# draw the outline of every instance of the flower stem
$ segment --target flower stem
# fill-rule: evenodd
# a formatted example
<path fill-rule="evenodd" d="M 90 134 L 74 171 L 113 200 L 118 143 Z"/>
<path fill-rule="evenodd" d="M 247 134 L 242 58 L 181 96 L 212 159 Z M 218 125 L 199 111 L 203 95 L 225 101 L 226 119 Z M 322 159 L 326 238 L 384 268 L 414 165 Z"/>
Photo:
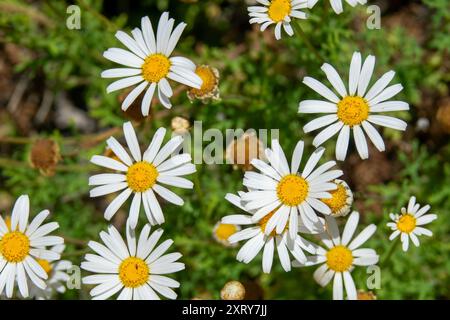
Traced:
<path fill-rule="evenodd" d="M 383 267 L 387 265 L 386 264 L 390 259 L 393 253 L 397 247 L 400 242 L 399 238 L 398 238 L 393 241 L 392 242 L 390 247 L 383 259 L 381 260 L 380 265 L 381 266 Z"/>
<path fill-rule="evenodd" d="M 295 24 L 294 22 L 293 25 L 295 30 L 297 34 L 301 35 L 300 36 L 303 40 L 308 48 L 315 56 L 319 61 L 323 63 L 325 60 L 322 56 L 318 51 L 312 44 L 305 32 L 303 30 L 300 24 L 300 21 L 296 20 Z"/>

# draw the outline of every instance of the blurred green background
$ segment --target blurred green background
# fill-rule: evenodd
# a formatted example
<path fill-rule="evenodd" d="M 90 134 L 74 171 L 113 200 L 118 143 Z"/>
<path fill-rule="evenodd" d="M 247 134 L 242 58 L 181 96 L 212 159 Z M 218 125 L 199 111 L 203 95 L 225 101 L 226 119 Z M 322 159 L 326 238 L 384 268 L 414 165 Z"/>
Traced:
<path fill-rule="evenodd" d="M 301 129 L 313 116 L 296 114 L 299 101 L 318 97 L 300 82 L 305 75 L 326 80 L 320 69 L 321 63 L 299 34 L 276 41 L 271 27 L 263 33 L 248 23 L 247 6 L 254 1 L 229 0 L 65 1 L 7 1 L 0 2 L 0 214 L 8 214 L 15 198 L 22 194 L 30 194 L 32 215 L 47 207 L 52 213 L 52 218 L 60 223 L 59 233 L 66 237 L 68 246 L 64 257 L 78 265 L 86 251 L 86 241 L 98 239 L 98 232 L 106 227 L 103 212 L 111 197 L 89 199 L 88 176 L 99 169 L 89 164 L 90 156 L 104 153 L 106 139 L 111 134 L 119 137 L 123 121 L 133 120 L 144 148 L 157 128 L 163 126 L 169 128 L 173 117 L 180 116 L 191 121 L 203 121 L 203 128 L 280 129 L 280 140 L 289 158 L 297 141 L 302 138 L 310 147 L 313 135 L 305 135 Z M 395 83 L 401 83 L 405 88 L 396 98 L 410 103 L 411 111 L 393 113 L 409 123 L 406 133 L 381 128 L 387 147 L 385 154 L 370 148 L 370 160 L 361 161 L 352 146 L 346 161 L 338 164 L 345 172 L 343 179 L 349 183 L 355 195 L 354 208 L 362 214 L 360 230 L 370 222 L 378 225 L 377 232 L 367 245 L 383 256 L 389 248 L 387 221 L 389 212 L 399 212 L 413 194 L 421 204 L 429 203 L 439 218 L 428 227 L 435 233 L 432 238 L 421 237 L 421 247 L 412 247 L 404 254 L 399 247 L 381 271 L 381 288 L 373 291 L 379 299 L 450 299 L 450 216 L 450 106 L 449 89 L 450 7 L 447 0 L 399 1 L 368 1 L 381 7 L 381 29 L 368 29 L 365 24 L 369 16 L 366 6 L 351 7 L 345 4 L 344 13 L 338 16 L 331 10 L 328 1 L 320 1 L 301 25 L 310 42 L 325 60 L 335 66 L 342 76 L 346 78 L 352 53 L 358 49 L 365 56 L 372 53 L 377 59 L 374 78 L 393 68 L 396 72 Z M 187 269 L 173 276 L 180 281 L 179 298 L 219 298 L 220 289 L 228 280 L 239 280 L 245 284 L 251 297 L 270 299 L 331 299 L 332 287 L 320 288 L 312 278 L 313 268 L 294 269 L 286 274 L 276 258 L 271 275 L 261 273 L 261 255 L 248 265 L 235 261 L 238 248 L 226 248 L 212 238 L 213 225 L 225 215 L 240 212 L 224 199 L 226 193 L 242 190 L 243 171 L 230 165 L 198 165 L 196 174 L 191 177 L 196 185 L 194 190 L 176 190 L 185 200 L 185 206 L 163 205 L 166 220 L 164 237 L 175 239 L 171 250 L 181 252 Z M 189 101 L 182 87 L 172 99 L 173 107 L 169 112 L 158 103 L 153 104 L 149 118 L 138 117 L 139 105 L 125 114 L 119 106 L 125 90 L 107 95 L 105 88 L 112 81 L 100 78 L 101 71 L 116 66 L 101 56 L 108 47 L 122 47 L 114 35 L 117 30 L 129 31 L 140 26 L 140 18 L 148 14 L 154 26 L 162 12 L 167 10 L 179 22 L 186 21 L 187 27 L 176 49 L 177 54 L 188 57 L 198 64 L 207 64 L 219 69 L 221 100 L 208 104 Z M 30 167 L 30 151 L 37 138 L 52 138 L 59 144 L 61 157 L 52 174 Z M 71 30 L 66 27 L 67 7 L 75 3 L 81 10 L 81 30 Z M 58 299 L 89 299 L 88 288 L 69 290 Z M 113 223 L 122 229 L 128 212 L 129 201 L 114 218 Z M 366 271 L 356 269 L 354 275 L 358 289 L 366 290 Z M 325 144 L 327 151 L 323 161 L 333 159 L 335 138 Z M 142 211 L 141 227 L 146 219 Z"/>

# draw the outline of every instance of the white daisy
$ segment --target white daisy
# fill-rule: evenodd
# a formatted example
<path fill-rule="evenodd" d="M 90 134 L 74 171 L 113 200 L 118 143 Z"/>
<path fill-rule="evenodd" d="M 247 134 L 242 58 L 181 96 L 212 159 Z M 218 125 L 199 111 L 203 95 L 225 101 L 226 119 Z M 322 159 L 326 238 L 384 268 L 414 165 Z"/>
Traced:
<path fill-rule="evenodd" d="M 108 232 L 101 231 L 100 236 L 105 245 L 92 241 L 87 245 L 98 254 L 87 254 L 80 268 L 97 274 L 84 277 L 82 283 L 95 286 L 89 293 L 96 300 L 105 300 L 119 292 L 117 300 L 159 300 L 157 293 L 169 299 L 175 299 L 178 295 L 170 288 L 178 288 L 180 283 L 163 275 L 177 272 L 185 268 L 184 263 L 176 262 L 182 255 L 178 253 L 164 254 L 174 241 L 169 239 L 155 247 L 164 230 L 159 229 L 150 234 L 151 228 L 147 223 L 143 228 L 137 241 L 134 230 L 127 225 L 126 229 L 127 245 L 116 229 L 112 226 L 108 227 Z"/>
<path fill-rule="evenodd" d="M 182 188 L 192 189 L 194 183 L 180 176 L 195 173 L 195 166 L 191 162 L 191 155 L 184 153 L 166 159 L 179 148 L 183 141 L 183 136 L 175 136 L 161 148 L 166 129 L 160 127 L 156 132 L 147 150 L 141 155 L 139 144 L 134 130 L 130 122 L 125 122 L 123 128 L 126 142 L 133 158 L 129 154 L 115 138 L 111 137 L 106 142 L 119 160 L 104 156 L 96 155 L 91 158 L 91 162 L 100 166 L 119 172 L 120 173 L 106 173 L 94 175 L 89 178 L 89 185 L 97 186 L 90 191 L 90 197 L 97 197 L 123 190 L 107 207 L 104 214 L 105 218 L 109 221 L 112 217 L 129 197 L 133 192 L 134 196 L 130 208 L 129 220 L 132 228 L 136 227 L 142 203 L 149 222 L 153 225 L 162 224 L 165 220 L 160 206 L 154 192 L 169 202 L 181 206 L 184 202 L 182 198 L 160 184 L 164 184 Z"/>
<path fill-rule="evenodd" d="M 301 262 L 306 262 L 306 257 L 303 251 L 304 250 L 314 255 L 315 251 L 313 245 L 297 233 L 291 242 L 287 229 L 292 225 L 287 226 L 280 234 L 273 232 L 266 234 L 267 226 L 270 217 L 274 215 L 274 211 L 257 221 L 253 221 L 253 211 L 249 211 L 243 206 L 242 197 L 245 193 L 240 193 L 240 196 L 229 194 L 226 195 L 226 199 L 234 205 L 251 214 L 242 214 L 230 215 L 222 218 L 222 223 L 233 224 L 245 226 L 251 226 L 233 234 L 227 239 L 231 243 L 236 243 L 239 241 L 248 240 L 239 251 L 237 255 L 237 260 L 241 262 L 248 263 L 264 248 L 263 252 L 262 267 L 264 273 L 270 273 L 273 261 L 274 251 L 276 247 L 281 265 L 286 272 L 291 270 L 289 251 L 295 259 Z M 302 232 L 307 233 L 313 233 L 307 229 L 301 223 L 295 228 Z M 322 224 L 318 224 L 313 232 L 316 233 L 323 232 Z"/>
<path fill-rule="evenodd" d="M 286 33 L 291 37 L 294 33 L 292 27 L 290 24 L 292 18 L 307 19 L 307 14 L 299 10 L 308 7 L 308 0 L 256 0 L 260 5 L 248 7 L 249 15 L 251 17 L 250 24 L 256 23 L 261 24 L 260 30 L 263 31 L 269 26 L 276 23 L 275 30 L 275 37 L 278 41 L 281 37 L 281 29 L 282 25 Z"/>
<path fill-rule="evenodd" d="M 326 216 L 326 226 L 327 232 L 321 235 L 321 240 L 325 244 L 326 248 L 315 245 L 317 252 L 315 256 L 309 256 L 306 263 L 302 264 L 297 261 L 293 261 L 293 266 L 298 267 L 322 264 L 314 273 L 313 278 L 324 288 L 331 280 L 334 276 L 333 287 L 333 299 L 341 301 L 344 297 L 344 286 L 349 300 L 357 300 L 357 293 L 355 285 L 351 275 L 354 266 L 368 266 L 378 263 L 379 257 L 373 249 L 365 248 L 359 248 L 376 232 L 376 226 L 373 224 L 368 226 L 352 240 L 351 240 L 358 225 L 359 219 L 359 212 L 353 212 L 349 217 L 347 221 L 341 239 L 335 218 Z"/>
<path fill-rule="evenodd" d="M 342 0 L 330 0 L 330 4 L 336 14 L 339 14 L 343 12 L 343 5 Z M 367 0 L 345 0 L 350 6 L 355 7 L 358 3 L 363 5 L 367 3 Z M 319 0 L 308 0 L 308 8 L 313 8 Z"/>
<path fill-rule="evenodd" d="M 164 11 L 159 20 L 156 37 L 149 18 L 144 16 L 141 20 L 141 29 L 137 28 L 133 29 L 131 37 L 122 31 L 118 31 L 115 35 L 119 40 L 129 51 L 119 48 L 111 48 L 104 52 L 104 58 L 125 66 L 125 68 L 116 68 L 103 71 L 101 75 L 104 78 L 123 78 L 110 84 L 107 88 L 108 93 L 134 85 L 139 84 L 128 95 L 122 103 L 122 110 L 126 110 L 141 93 L 146 90 L 141 106 L 142 114 L 147 117 L 153 96 L 156 90 L 159 101 L 167 108 L 171 108 L 170 98 L 174 94 L 167 78 L 188 86 L 200 89 L 202 82 L 201 78 L 195 74 L 196 65 L 190 60 L 183 57 L 170 57 L 186 25 L 185 23 L 178 24 L 174 30 L 174 19 L 169 19 L 169 13 Z"/>
<path fill-rule="evenodd" d="M 65 285 L 70 278 L 70 277 L 66 272 L 72 268 L 72 262 L 65 260 L 57 260 L 55 261 L 43 259 L 37 259 L 38 264 L 44 269 L 48 276 L 48 279 L 45 281 L 47 285 L 46 289 L 42 289 L 35 286 L 31 286 L 30 291 L 30 297 L 40 300 L 48 300 L 52 298 L 56 292 L 62 294 L 67 290 Z M 65 248 L 64 244 L 51 247 L 49 250 L 61 255 Z"/>
<path fill-rule="evenodd" d="M 64 240 L 60 237 L 47 235 L 53 231 L 60 227 L 57 222 L 53 222 L 41 225 L 49 214 L 48 210 L 41 211 L 29 224 L 29 215 L 30 207 L 28 195 L 22 195 L 17 200 L 13 208 L 10 221 L 8 225 L 0 215 L 0 295 L 5 288 L 7 298 L 12 298 L 15 285 L 17 283 L 21 296 L 25 298 L 29 296 L 29 291 L 28 278 L 36 286 L 42 289 L 46 289 L 46 284 L 44 280 L 48 278 L 47 274 L 37 261 L 37 259 L 55 260 L 60 258 L 60 254 L 49 250 L 44 249 L 41 247 L 62 244 Z"/>
<path fill-rule="evenodd" d="M 241 228 L 239 225 L 223 223 L 219 220 L 215 225 L 213 229 L 213 238 L 219 243 L 227 247 L 235 247 L 237 243 L 231 244 L 228 240 L 228 238 L 232 235 L 241 230 Z"/>
<path fill-rule="evenodd" d="M 306 163 L 302 172 L 298 173 L 303 153 L 304 145 L 303 141 L 298 141 L 292 156 L 291 169 L 278 140 L 272 140 L 272 148 L 267 148 L 264 152 L 270 164 L 258 159 L 253 159 L 251 163 L 254 167 L 261 171 L 261 173 L 249 171 L 245 173 L 243 183 L 250 191 L 242 196 L 247 210 L 256 210 L 251 221 L 256 222 L 265 217 L 271 212 L 275 212 L 268 221 L 265 230 L 267 236 L 274 230 L 280 235 L 289 223 L 289 234 L 293 240 L 297 233 L 297 221 L 299 216 L 306 227 L 311 228 L 320 220 L 314 210 L 326 215 L 331 214 L 331 209 L 320 199 L 332 197 L 328 191 L 336 189 L 337 185 L 332 181 L 344 173 L 340 170 L 329 170 L 337 163 L 333 161 L 328 161 L 314 170 L 325 150 L 321 148 L 315 150 Z"/>
<path fill-rule="evenodd" d="M 409 201 L 407 208 L 403 207 L 401 210 L 401 215 L 390 213 L 390 217 L 394 222 L 387 223 L 387 226 L 391 228 L 394 232 L 390 235 L 389 240 L 394 240 L 397 236 L 401 234 L 401 239 L 403 251 L 407 251 L 409 247 L 409 237 L 417 248 L 420 244 L 417 236 L 425 235 L 431 237 L 433 232 L 420 226 L 425 225 L 437 219 L 437 214 L 425 214 L 431 209 L 430 204 L 420 208 L 420 204 L 416 203 L 416 199 L 413 195 Z"/>
<path fill-rule="evenodd" d="M 349 89 L 348 92 L 341 78 L 333 67 L 327 63 L 323 64 L 321 68 L 324 72 L 335 90 L 339 93 L 340 97 L 320 82 L 310 77 L 305 77 L 302 82 L 329 101 L 313 100 L 300 101 L 298 113 L 328 113 L 311 121 L 303 127 L 305 133 L 325 127 L 313 140 L 313 144 L 316 148 L 339 132 L 336 145 L 336 159 L 345 161 L 350 137 L 350 129 L 352 129 L 357 151 L 362 159 L 367 159 L 369 155 L 367 142 L 364 133 L 364 131 L 379 151 L 384 151 L 385 147 L 382 137 L 374 127 L 373 124 L 404 131 L 407 125 L 404 121 L 393 117 L 376 114 L 382 112 L 409 110 L 408 103 L 401 101 L 386 101 L 394 96 L 403 89 L 402 84 L 388 85 L 395 75 L 394 71 L 387 72 L 367 90 L 373 73 L 375 62 L 375 56 L 368 56 L 363 64 L 360 52 L 354 52 L 351 63 L 349 77 Z"/>

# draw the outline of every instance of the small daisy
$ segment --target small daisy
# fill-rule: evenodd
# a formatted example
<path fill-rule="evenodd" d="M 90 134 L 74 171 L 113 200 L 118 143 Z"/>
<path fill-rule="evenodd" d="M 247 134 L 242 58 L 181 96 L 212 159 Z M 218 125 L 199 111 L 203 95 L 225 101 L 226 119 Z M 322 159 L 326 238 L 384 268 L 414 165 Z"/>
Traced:
<path fill-rule="evenodd" d="M 249 15 L 251 17 L 250 24 L 257 23 L 261 25 L 260 30 L 263 31 L 269 26 L 276 23 L 275 30 L 275 37 L 277 40 L 281 39 L 281 26 L 289 36 L 293 36 L 294 32 L 290 23 L 292 18 L 307 19 L 307 14 L 299 9 L 304 9 L 308 7 L 308 0 L 256 0 L 260 5 L 248 7 Z"/>
<path fill-rule="evenodd" d="M 48 217 L 50 211 L 46 210 L 40 212 L 29 225 L 29 215 L 30 207 L 28 195 L 22 195 L 17 200 L 13 208 L 10 223 L 6 223 L 0 215 L 0 295 L 6 287 L 6 295 L 9 299 L 13 296 L 13 292 L 16 282 L 18 286 L 21 296 L 25 298 L 29 296 L 29 291 L 28 278 L 36 287 L 43 289 L 47 288 L 44 280 L 48 278 L 48 275 L 38 262 L 38 259 L 56 260 L 60 258 L 60 254 L 50 250 L 43 249 L 43 247 L 57 245 L 63 243 L 63 238 L 56 236 L 50 236 L 49 233 L 59 228 L 58 222 L 53 222 L 42 225 L 43 221 Z"/>
<path fill-rule="evenodd" d="M 319 146 L 339 132 L 336 145 L 336 160 L 345 160 L 350 138 L 350 131 L 352 131 L 358 153 L 363 160 L 369 157 L 368 147 L 364 132 L 365 132 L 377 149 L 381 152 L 385 150 L 385 145 L 383 139 L 373 124 L 404 131 L 407 125 L 403 120 L 376 113 L 405 110 L 409 110 L 408 103 L 401 101 L 386 101 L 400 92 L 403 88 L 402 84 L 388 85 L 395 75 L 394 71 L 387 72 L 367 91 L 375 65 L 375 56 L 368 56 L 363 64 L 360 52 L 354 52 L 350 66 L 349 85 L 348 92 L 341 78 L 333 67 L 327 63 L 323 64 L 321 68 L 324 72 L 335 90 L 339 93 L 340 97 L 320 82 L 310 77 L 304 77 L 303 83 L 330 101 L 312 100 L 300 101 L 298 113 L 328 113 L 313 120 L 305 125 L 302 130 L 306 133 L 325 127 L 313 140 L 313 146 Z"/>
<path fill-rule="evenodd" d="M 148 116 L 152 98 L 156 91 L 160 102 L 167 108 L 171 108 L 170 98 L 174 94 L 167 78 L 188 86 L 200 89 L 202 82 L 201 78 L 195 74 L 196 65 L 190 60 L 183 57 L 170 57 L 186 25 L 185 23 L 178 24 L 174 30 L 174 19 L 169 19 L 169 13 L 164 11 L 159 20 L 156 36 L 149 18 L 144 16 L 141 20 L 141 29 L 135 28 L 132 32 L 132 37 L 122 31 L 115 33 L 118 39 L 129 51 L 119 48 L 111 48 L 104 52 L 103 56 L 109 60 L 125 66 L 125 68 L 116 68 L 103 71 L 101 75 L 104 78 L 123 78 L 110 84 L 107 88 L 108 93 L 138 84 L 128 95 L 122 103 L 122 110 L 126 111 L 128 108 L 141 93 L 146 90 L 141 106 L 143 116 Z"/>
<path fill-rule="evenodd" d="M 31 286 L 30 291 L 30 297 L 35 298 L 39 300 L 47 300 L 51 299 L 56 292 L 62 294 L 67 290 L 65 285 L 70 278 L 70 277 L 66 272 L 72 268 L 72 263 L 67 260 L 58 260 L 54 261 L 43 259 L 37 259 L 38 264 L 42 267 L 47 274 L 49 278 L 45 281 L 47 286 L 44 290 L 34 286 Z M 49 249 L 49 250 L 61 255 L 65 248 L 65 245 L 56 245 Z"/>
<path fill-rule="evenodd" d="M 391 228 L 394 232 L 390 235 L 389 240 L 394 240 L 397 236 L 401 234 L 401 239 L 403 251 L 407 251 L 409 247 L 409 237 L 417 248 L 420 244 L 417 236 L 425 235 L 428 236 L 432 236 L 432 232 L 426 228 L 420 227 L 437 219 L 437 214 L 425 214 L 431 209 L 430 204 L 420 208 L 420 204 L 416 203 L 416 199 L 413 195 L 409 201 L 407 208 L 401 208 L 401 215 L 390 213 L 390 217 L 394 222 L 387 223 L 387 226 Z"/>
<path fill-rule="evenodd" d="M 213 229 L 213 236 L 216 241 L 227 247 L 234 247 L 237 245 L 235 244 L 231 244 L 228 240 L 229 237 L 237 232 L 241 230 L 240 226 L 233 224 L 229 224 L 223 223 L 219 221 L 215 225 Z"/>
<path fill-rule="evenodd" d="M 218 69 L 207 65 L 201 65 L 196 68 L 195 72 L 202 80 L 202 85 L 200 89 L 190 88 L 187 92 L 188 97 L 191 102 L 198 98 L 202 103 L 208 103 L 212 100 L 215 101 L 220 100 L 219 83 L 220 76 Z"/>
<path fill-rule="evenodd" d="M 343 12 L 343 5 L 342 0 L 330 0 L 330 3 L 333 9 L 336 14 L 339 14 Z M 367 3 L 367 0 L 345 0 L 350 6 L 355 7 L 358 3 L 363 5 Z M 318 1 L 319 0 L 308 0 L 308 8 L 310 8 L 310 9 L 314 7 Z"/>
<path fill-rule="evenodd" d="M 328 161 L 314 170 L 325 150 L 321 148 L 315 150 L 306 163 L 302 172 L 298 173 L 303 154 L 304 144 L 302 140 L 298 141 L 292 156 L 291 169 L 278 140 L 272 140 L 272 148 L 265 149 L 265 154 L 270 164 L 258 159 L 252 160 L 251 164 L 262 173 L 258 173 L 249 171 L 245 173 L 243 183 L 250 191 L 241 197 L 245 202 L 245 209 L 256 211 L 251 221 L 256 222 L 265 217 L 271 212 L 275 212 L 268 221 L 265 230 L 267 236 L 274 230 L 280 235 L 289 223 L 289 233 L 293 240 L 297 233 L 297 220 L 299 215 L 304 225 L 311 229 L 319 220 L 316 210 L 321 213 L 327 215 L 331 214 L 331 210 L 321 199 L 331 197 L 329 191 L 334 190 L 338 187 L 332 181 L 344 173 L 340 170 L 329 170 L 337 163 L 333 161 Z"/>
<path fill-rule="evenodd" d="M 105 245 L 92 241 L 87 245 L 97 254 L 87 254 L 80 268 L 97 274 L 84 277 L 82 282 L 87 285 L 96 285 L 90 292 L 94 300 L 105 300 L 119 292 L 117 300 L 156 300 L 160 299 L 157 293 L 169 299 L 175 299 L 178 295 L 170 288 L 178 288 L 180 283 L 163 275 L 180 271 L 185 268 L 184 263 L 176 262 L 182 255 L 178 253 L 164 254 L 174 241 L 169 239 L 155 247 L 164 230 L 159 229 L 150 234 L 151 228 L 147 223 L 142 230 L 137 240 L 134 230 L 127 225 L 126 230 L 127 245 L 116 229 L 112 226 L 108 227 L 108 232 L 101 231 L 100 236 Z"/>
<path fill-rule="evenodd" d="M 302 264 L 297 261 L 293 261 L 293 266 L 298 267 L 309 266 L 323 263 L 314 273 L 313 278 L 324 288 L 331 280 L 334 276 L 333 287 L 333 299 L 341 301 L 344 297 L 344 286 L 348 299 L 353 300 L 357 299 L 357 293 L 355 285 L 351 275 L 354 266 L 368 266 L 378 263 L 379 257 L 373 249 L 365 248 L 359 248 L 376 232 L 376 226 L 373 224 L 368 226 L 352 240 L 351 240 L 358 225 L 359 219 L 359 213 L 354 211 L 349 217 L 347 221 L 341 239 L 335 218 L 326 216 L 326 233 L 321 234 L 321 240 L 325 244 L 326 248 L 315 245 L 317 252 L 315 256 L 309 256 L 306 263 Z"/>
<path fill-rule="evenodd" d="M 226 199 L 237 207 L 249 213 L 245 214 L 230 215 L 222 218 L 222 223 L 250 226 L 230 236 L 227 240 L 231 243 L 236 243 L 244 240 L 248 240 L 239 251 L 237 255 L 237 260 L 244 263 L 248 263 L 253 260 L 258 253 L 263 249 L 262 269 L 264 273 L 270 273 L 272 266 L 275 247 L 276 249 L 283 269 L 288 273 L 291 269 L 289 251 L 295 259 L 301 262 L 306 262 L 306 257 L 303 251 L 304 250 L 312 254 L 316 253 L 313 246 L 309 241 L 296 234 L 292 242 L 287 235 L 287 230 L 291 225 L 285 228 L 282 233 L 278 234 L 274 232 L 266 234 L 267 225 L 270 217 L 274 215 L 274 211 L 254 223 L 252 216 L 253 212 L 247 210 L 244 206 L 241 197 L 245 194 L 241 192 L 239 196 L 231 194 L 226 194 Z M 301 224 L 295 228 L 305 233 L 313 233 L 308 229 Z M 314 233 L 318 233 L 324 230 L 319 228 L 314 230 Z M 292 220 L 296 223 L 298 221 Z"/>
<path fill-rule="evenodd" d="M 96 187 L 90 191 L 90 197 L 97 197 L 123 190 L 110 204 L 104 212 L 105 219 L 110 220 L 127 199 L 134 193 L 130 209 L 129 221 L 132 228 L 136 227 L 142 203 L 149 222 L 153 225 L 165 223 L 164 217 L 155 192 L 167 201 L 180 206 L 184 203 L 183 199 L 168 189 L 159 184 L 164 184 L 181 188 L 192 189 L 193 183 L 185 178 L 179 177 L 195 172 L 195 166 L 191 162 L 191 156 L 187 154 L 179 154 L 167 159 L 171 154 L 177 150 L 184 140 L 181 136 L 174 137 L 161 148 L 166 129 L 160 127 L 156 132 L 147 150 L 141 155 L 139 144 L 134 130 L 130 122 L 126 122 L 123 126 L 125 138 L 133 159 L 118 141 L 111 136 L 107 141 L 108 146 L 121 161 L 105 156 L 96 155 L 92 157 L 91 162 L 100 166 L 119 172 L 120 173 L 106 173 L 94 175 L 89 178 L 89 185 Z"/>
<path fill-rule="evenodd" d="M 332 182 L 337 185 L 337 189 L 328 192 L 331 194 L 331 198 L 325 198 L 320 200 L 325 203 L 331 210 L 331 216 L 337 217 L 346 216 L 350 212 L 353 201 L 353 194 L 351 190 L 345 181 L 336 179 Z"/>

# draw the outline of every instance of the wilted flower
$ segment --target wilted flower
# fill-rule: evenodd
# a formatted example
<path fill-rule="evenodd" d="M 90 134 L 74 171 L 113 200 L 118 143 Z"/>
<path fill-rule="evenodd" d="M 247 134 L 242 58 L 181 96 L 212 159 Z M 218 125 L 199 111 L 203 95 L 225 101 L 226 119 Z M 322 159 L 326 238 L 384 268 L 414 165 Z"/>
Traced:
<path fill-rule="evenodd" d="M 190 124 L 188 120 L 182 117 L 176 116 L 178 117 L 174 117 L 171 121 L 171 127 L 174 132 L 181 135 L 185 133 L 189 130 L 190 126 Z"/>
<path fill-rule="evenodd" d="M 228 146 L 225 152 L 226 162 L 232 164 L 234 169 L 242 168 L 245 172 L 253 169 L 251 162 L 254 159 L 258 159 L 265 160 L 264 151 L 264 145 L 262 141 L 258 138 L 254 132 L 247 132 L 238 138 L 233 140 Z"/>
<path fill-rule="evenodd" d="M 43 175 L 50 176 L 54 175 L 57 164 L 61 158 L 59 145 L 55 141 L 51 139 L 39 139 L 34 142 L 31 148 L 29 156 L 30 163 L 32 167 L 39 170 Z"/>
<path fill-rule="evenodd" d="M 235 281 L 231 281 L 227 282 L 221 290 L 220 295 L 222 300 L 243 300 L 245 297 L 245 288 L 243 284 L 238 281 L 233 280 Z"/>

